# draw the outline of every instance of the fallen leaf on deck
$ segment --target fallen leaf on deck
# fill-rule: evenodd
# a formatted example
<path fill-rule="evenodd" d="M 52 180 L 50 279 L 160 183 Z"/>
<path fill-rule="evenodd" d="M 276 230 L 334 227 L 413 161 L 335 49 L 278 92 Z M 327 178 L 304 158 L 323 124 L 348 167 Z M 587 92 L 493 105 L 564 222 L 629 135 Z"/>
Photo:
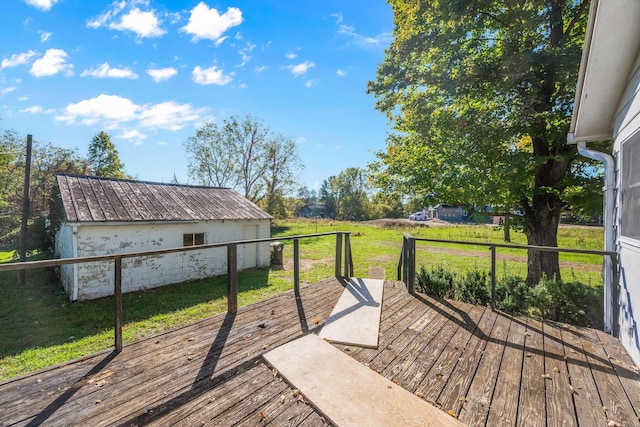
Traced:
<path fill-rule="evenodd" d="M 314 323 L 317 324 L 320 322 L 320 318 L 316 316 L 314 319 Z"/>
<path fill-rule="evenodd" d="M 422 392 L 417 392 L 416 395 L 417 397 L 422 398 L 424 397 L 424 393 Z"/>
<path fill-rule="evenodd" d="M 465 405 L 467 401 L 466 397 L 462 396 L 464 397 L 462 397 L 458 400 L 460 401 L 462 406 L 464 406 Z"/>
<path fill-rule="evenodd" d="M 285 403 L 285 395 L 281 395 L 280 398 L 280 403 L 283 404 Z"/>
<path fill-rule="evenodd" d="M 569 390 L 570 394 L 574 394 L 575 392 L 575 390 L 573 386 L 569 385 Z"/>
<path fill-rule="evenodd" d="M 621 427 L 621 424 L 613 420 L 609 420 L 607 424 L 607 427 Z"/>
<path fill-rule="evenodd" d="M 602 409 L 605 413 L 607 411 L 607 407 L 605 406 L 603 406 Z"/>
<path fill-rule="evenodd" d="M 271 315 L 275 315 L 275 309 L 271 309 L 270 313 Z"/>
<path fill-rule="evenodd" d="M 268 345 L 266 344 L 262 346 L 262 350 L 266 350 L 268 347 Z"/>
<path fill-rule="evenodd" d="M 260 411 L 258 415 L 261 421 L 263 421 L 267 418 L 266 417 L 263 411 Z"/>
<path fill-rule="evenodd" d="M 558 368 L 557 367 L 553 367 L 553 371 L 557 373 L 559 373 L 560 372 Z"/>
<path fill-rule="evenodd" d="M 292 393 L 293 397 L 297 397 L 300 393 L 301 392 L 297 389 L 294 389 Z"/>
<path fill-rule="evenodd" d="M 449 409 L 448 411 L 447 409 L 447 414 L 448 414 L 453 417 L 456 418 L 458 417 L 453 410 Z"/>
<path fill-rule="evenodd" d="M 553 378 L 548 374 L 542 374 L 541 376 L 542 378 L 551 380 Z"/>

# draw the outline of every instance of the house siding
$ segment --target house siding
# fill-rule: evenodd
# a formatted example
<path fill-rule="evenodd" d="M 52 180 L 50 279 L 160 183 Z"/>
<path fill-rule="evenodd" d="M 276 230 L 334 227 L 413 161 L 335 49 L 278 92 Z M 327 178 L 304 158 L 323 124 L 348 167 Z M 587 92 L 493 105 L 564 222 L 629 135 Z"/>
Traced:
<path fill-rule="evenodd" d="M 77 224 L 78 257 L 127 253 L 181 247 L 183 243 L 183 233 L 205 233 L 205 244 L 242 240 L 245 226 L 250 225 L 257 226 L 259 238 L 270 237 L 270 220 L 254 220 L 228 221 L 204 221 L 196 223 L 150 224 L 102 224 L 98 225 L 86 224 Z M 227 273 L 226 248 L 213 248 L 153 256 L 144 256 L 123 260 L 122 281 L 122 292 L 129 292 L 192 280 L 196 280 Z M 79 287 L 77 300 L 86 300 L 112 295 L 114 283 L 114 267 L 112 261 L 77 264 L 77 270 Z M 269 265 L 269 243 L 259 243 L 256 250 L 249 251 L 257 260 L 244 260 L 244 247 L 238 246 L 238 268 L 247 267 L 265 267 Z M 67 231 L 73 227 L 64 226 L 58 236 L 61 257 L 69 257 L 74 255 L 68 249 L 72 244 L 72 232 Z M 63 286 L 71 294 L 73 283 L 73 269 L 68 269 L 62 275 Z"/>
<path fill-rule="evenodd" d="M 619 312 L 618 320 L 619 328 L 619 339 L 636 364 L 640 365 L 640 340 L 638 328 L 638 322 L 640 318 L 640 241 L 623 237 L 620 232 L 621 228 L 622 176 L 622 166 L 625 161 L 622 148 L 625 143 L 633 143 L 640 148 L 639 134 L 640 126 L 640 54 L 636 59 L 633 71 L 620 102 L 614 121 L 614 140 L 613 155 L 615 159 L 616 173 L 616 198 L 615 214 L 616 219 L 614 233 L 616 237 L 616 244 L 620 257 L 619 261 L 620 265 Z"/>

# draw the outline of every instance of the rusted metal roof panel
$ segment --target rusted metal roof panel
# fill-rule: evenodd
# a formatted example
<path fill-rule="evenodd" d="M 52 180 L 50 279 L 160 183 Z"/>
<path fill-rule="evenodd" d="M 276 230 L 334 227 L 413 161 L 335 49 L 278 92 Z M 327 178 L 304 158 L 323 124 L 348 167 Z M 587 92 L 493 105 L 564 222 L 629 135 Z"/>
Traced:
<path fill-rule="evenodd" d="M 270 215 L 232 189 L 224 188 L 167 184 L 67 174 L 57 174 L 57 180 L 67 220 L 71 222 L 101 222 L 184 221 L 256 219 L 272 219 Z"/>

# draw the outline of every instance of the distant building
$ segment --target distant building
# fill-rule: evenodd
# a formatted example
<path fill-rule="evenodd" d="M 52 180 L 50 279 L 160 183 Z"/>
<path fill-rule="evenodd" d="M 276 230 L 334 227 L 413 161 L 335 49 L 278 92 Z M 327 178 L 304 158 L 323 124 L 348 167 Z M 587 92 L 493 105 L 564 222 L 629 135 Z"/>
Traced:
<path fill-rule="evenodd" d="M 56 256 L 67 258 L 148 251 L 152 250 L 269 237 L 272 217 L 254 204 L 231 189 L 180 185 L 61 174 L 57 178 L 62 208 L 62 219 L 55 241 Z M 123 260 L 122 283 L 123 293 L 191 280 L 195 280 L 226 273 L 226 248 L 216 248 L 126 259 Z M 113 294 L 114 278 L 113 261 L 66 265 L 61 267 L 61 281 L 71 300 L 85 300 Z M 269 266 L 270 257 L 268 243 L 242 245 L 238 247 L 238 270 Z"/>

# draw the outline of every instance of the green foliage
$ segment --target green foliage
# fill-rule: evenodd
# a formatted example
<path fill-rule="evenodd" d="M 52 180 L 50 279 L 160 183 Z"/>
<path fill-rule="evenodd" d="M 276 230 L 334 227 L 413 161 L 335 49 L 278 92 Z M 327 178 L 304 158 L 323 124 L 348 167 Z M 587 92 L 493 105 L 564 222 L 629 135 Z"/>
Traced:
<path fill-rule="evenodd" d="M 434 269 L 429 270 L 423 266 L 416 272 L 417 288 L 418 291 L 441 297 L 448 298 L 453 297 L 454 291 L 454 286 L 455 274 L 448 271 L 441 266 L 439 266 Z"/>
<path fill-rule="evenodd" d="M 507 312 L 534 315 L 547 319 L 589 327 L 601 327 L 603 315 L 602 304 L 602 288 L 589 286 L 576 281 L 564 282 L 545 278 L 536 286 L 532 287 L 527 284 L 524 279 L 516 276 L 509 276 L 496 281 L 496 307 Z M 416 275 L 416 287 L 419 292 L 479 305 L 487 305 L 491 303 L 490 278 L 486 272 L 475 269 L 460 275 L 449 271 L 442 266 L 430 269 L 422 265 Z"/>
<path fill-rule="evenodd" d="M 127 177 L 124 171 L 124 164 L 120 161 L 118 152 L 115 146 L 106 132 L 102 131 L 94 136 L 89 146 L 87 161 L 93 175 L 95 176 L 111 178 L 118 178 L 123 179 Z"/>
<path fill-rule="evenodd" d="M 482 0 L 453 0 L 437 2 L 426 0 L 392 0 L 395 27 L 393 33 L 394 38 L 378 68 L 376 80 L 368 84 L 368 91 L 377 97 L 376 107 L 391 120 L 394 132 L 388 136 L 386 150 L 377 153 L 378 160 L 369 166 L 376 185 L 385 192 L 397 192 L 415 197 L 436 194 L 440 202 L 501 206 L 520 206 L 525 210 L 524 228 L 529 244 L 554 246 L 557 220 L 568 200 L 562 191 L 567 187 L 598 180 L 597 174 L 583 173 L 590 168 L 573 166 L 589 163 L 578 156 L 575 148 L 566 144 L 587 18 L 587 2 L 570 0 L 533 2 L 513 4 Z M 530 258 L 527 281 L 534 284 L 545 274 L 552 276 L 560 271 L 553 253 Z"/>

